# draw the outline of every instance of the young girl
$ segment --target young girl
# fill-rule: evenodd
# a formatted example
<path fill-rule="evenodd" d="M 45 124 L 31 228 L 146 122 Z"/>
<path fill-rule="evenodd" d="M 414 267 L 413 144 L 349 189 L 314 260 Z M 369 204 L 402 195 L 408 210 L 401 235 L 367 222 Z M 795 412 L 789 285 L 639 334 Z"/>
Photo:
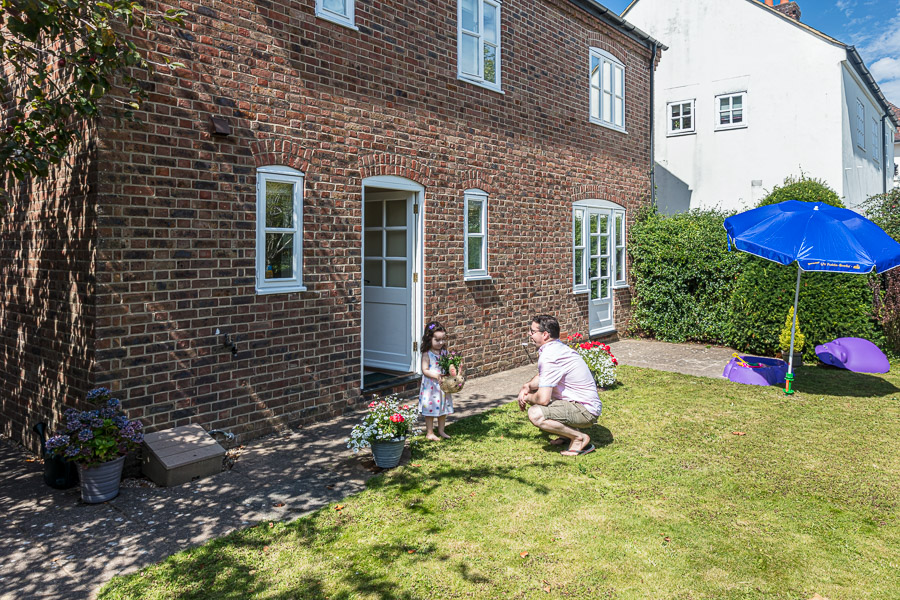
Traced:
<path fill-rule="evenodd" d="M 419 397 L 419 411 L 425 417 L 426 427 L 426 439 L 433 441 L 451 437 L 444 432 L 446 416 L 454 412 L 452 400 L 452 396 L 442 391 L 440 385 L 443 374 L 437 358 L 445 351 L 446 335 L 446 330 L 439 322 L 433 321 L 426 326 L 422 339 L 422 352 L 421 365 L 423 374 Z M 433 427 L 435 416 L 438 420 L 438 430 L 436 436 Z"/>

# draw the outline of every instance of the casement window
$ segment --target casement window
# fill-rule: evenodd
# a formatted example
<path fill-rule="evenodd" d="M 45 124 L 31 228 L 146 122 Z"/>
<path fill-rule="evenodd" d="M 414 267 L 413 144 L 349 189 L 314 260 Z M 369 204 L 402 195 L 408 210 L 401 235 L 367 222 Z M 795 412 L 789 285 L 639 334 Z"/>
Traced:
<path fill-rule="evenodd" d="M 747 126 L 746 109 L 746 92 L 737 93 L 717 96 L 715 100 L 716 112 L 716 129 L 718 130 L 739 128 Z"/>
<path fill-rule="evenodd" d="M 316 0 L 316 15 L 321 18 L 325 19 L 350 28 L 357 29 L 355 25 L 355 0 Z"/>
<path fill-rule="evenodd" d="M 268 166 L 257 169 L 256 285 L 257 294 L 304 291 L 302 276 L 302 260 L 303 232 L 302 225 L 304 176 L 302 172 L 284 166 Z"/>
<path fill-rule="evenodd" d="M 623 63 L 607 52 L 597 48 L 590 48 L 590 67 L 589 80 L 590 84 L 589 101 L 589 120 L 594 123 L 625 132 L 625 67 Z"/>
<path fill-rule="evenodd" d="M 865 120 L 865 108 L 861 101 L 857 98 L 857 115 L 856 124 L 857 144 L 861 149 L 865 150 L 865 130 L 864 126 Z"/>
<path fill-rule="evenodd" d="M 612 288 L 627 287 L 625 210 L 610 202 L 599 200 L 588 200 L 577 202 L 573 209 L 572 243 L 573 255 L 573 293 L 591 293 L 591 299 L 603 299 L 608 297 Z"/>
<path fill-rule="evenodd" d="M 880 163 L 881 158 L 880 153 L 880 149 L 877 142 L 880 136 L 878 130 L 879 128 L 877 119 L 871 119 L 871 125 L 872 153 L 875 162 Z"/>
<path fill-rule="evenodd" d="M 695 132 L 695 119 L 694 110 L 695 100 L 690 100 L 668 103 L 667 108 L 668 136 L 682 135 Z"/>
<path fill-rule="evenodd" d="M 464 199 L 464 210 L 465 214 L 464 227 L 465 265 L 464 274 L 465 280 L 486 279 L 490 278 L 487 268 L 488 248 L 487 236 L 488 228 L 487 214 L 488 196 L 485 192 L 477 189 L 470 189 L 465 192 Z"/>
<path fill-rule="evenodd" d="M 458 0 L 458 78 L 501 92 L 501 68 L 500 3 L 496 0 Z"/>

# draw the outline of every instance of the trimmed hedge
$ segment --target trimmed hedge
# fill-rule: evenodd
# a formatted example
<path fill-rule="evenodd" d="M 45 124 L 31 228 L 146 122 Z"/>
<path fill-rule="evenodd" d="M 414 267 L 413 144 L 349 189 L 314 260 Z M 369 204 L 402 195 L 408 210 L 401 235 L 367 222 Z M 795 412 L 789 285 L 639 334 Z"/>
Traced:
<path fill-rule="evenodd" d="M 741 351 L 770 356 L 780 349 L 779 336 L 789 309 L 793 304 L 797 266 L 783 266 L 742 252 L 728 251 L 723 221 L 731 214 L 713 210 L 689 212 L 666 217 L 650 209 L 640 213 L 630 231 L 629 242 L 635 295 L 633 300 L 630 332 L 672 342 L 693 341 L 729 345 Z M 806 338 L 803 357 L 813 360 L 815 346 L 838 337 L 862 337 L 879 344 L 883 341 L 879 328 L 872 317 L 873 295 L 869 277 L 827 273 L 803 273 L 798 310 L 799 324 Z M 770 204 L 786 200 L 819 201 L 842 207 L 837 194 L 822 182 L 805 178 L 785 180 L 784 186 L 777 186 L 759 205 Z M 897 343 L 900 350 L 900 304 L 899 300 L 885 314 L 896 321 Z M 896 213 L 897 234 L 900 235 L 900 213 Z M 893 211 L 900 203 L 899 197 L 890 204 Z"/>
<path fill-rule="evenodd" d="M 895 354 L 900 354 L 900 268 L 896 268 L 873 277 L 873 283 L 876 289 L 875 304 L 876 319 L 882 328 L 886 347 Z M 900 188 L 895 188 L 886 194 L 873 196 L 864 205 L 865 215 L 878 225 L 896 240 L 900 241 Z"/>
<path fill-rule="evenodd" d="M 744 259 L 741 252 L 728 252 L 723 220 L 730 215 L 719 211 L 695 211 L 666 217 L 651 209 L 639 214 L 630 231 L 629 248 L 632 259 L 631 273 L 635 288 L 632 311 L 631 331 L 636 334 L 652 336 L 660 340 L 674 342 L 695 341 L 720 344 L 727 342 L 729 298 Z"/>

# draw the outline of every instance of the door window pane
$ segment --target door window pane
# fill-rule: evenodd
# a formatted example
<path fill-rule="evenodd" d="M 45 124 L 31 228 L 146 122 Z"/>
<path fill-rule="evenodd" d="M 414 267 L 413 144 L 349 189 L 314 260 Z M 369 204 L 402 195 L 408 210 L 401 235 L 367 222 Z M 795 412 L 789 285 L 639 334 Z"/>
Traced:
<path fill-rule="evenodd" d="M 609 264 L 607 258 L 603 258 L 600 262 L 600 276 L 606 279 L 609 275 Z"/>
<path fill-rule="evenodd" d="M 591 278 L 595 278 L 600 275 L 599 270 L 599 262 L 597 258 L 591 258 L 590 265 L 590 274 L 589 272 Z"/>
<path fill-rule="evenodd" d="M 609 217 L 606 215 L 600 215 L 600 234 L 608 234 L 608 223 Z"/>
<path fill-rule="evenodd" d="M 392 227 L 397 226 L 406 226 L 407 222 L 407 204 L 406 200 L 397 200 L 395 201 L 389 201 L 385 203 L 386 213 L 386 226 Z"/>
<path fill-rule="evenodd" d="M 292 183 L 266 180 L 266 221 L 265 226 L 268 228 L 289 228 L 293 226 L 293 196 L 294 186 Z"/>
<path fill-rule="evenodd" d="M 600 296 L 601 299 L 605 299 L 609 297 L 609 280 L 605 278 L 601 278 L 603 279 L 598 280 L 598 284 Z"/>
<path fill-rule="evenodd" d="M 364 284 L 368 286 L 382 286 L 383 282 L 382 273 L 382 268 L 383 262 L 380 260 L 366 260 L 364 268 Z"/>
<path fill-rule="evenodd" d="M 382 209 L 383 203 L 379 202 L 367 202 L 365 205 L 365 214 L 364 227 L 378 227 L 382 226 Z"/>
<path fill-rule="evenodd" d="M 590 233 L 597 233 L 598 231 L 599 223 L 598 214 L 590 214 Z"/>
<path fill-rule="evenodd" d="M 600 282 L 599 280 L 595 280 L 591 286 L 591 299 L 594 300 L 599 298 L 599 288 Z"/>
<path fill-rule="evenodd" d="M 365 256 L 375 257 L 379 257 L 383 256 L 382 237 L 382 231 L 369 231 L 365 232 Z"/>
<path fill-rule="evenodd" d="M 265 275 L 265 279 L 281 279 L 293 277 L 293 257 L 294 237 L 294 233 L 266 233 L 265 262 L 266 266 Z"/>
<path fill-rule="evenodd" d="M 386 261 L 386 287 L 407 287 L 406 270 L 406 261 Z"/>
<path fill-rule="evenodd" d="M 386 232 L 387 240 L 386 256 L 393 257 L 406 257 L 407 246 L 406 231 L 390 231 Z"/>

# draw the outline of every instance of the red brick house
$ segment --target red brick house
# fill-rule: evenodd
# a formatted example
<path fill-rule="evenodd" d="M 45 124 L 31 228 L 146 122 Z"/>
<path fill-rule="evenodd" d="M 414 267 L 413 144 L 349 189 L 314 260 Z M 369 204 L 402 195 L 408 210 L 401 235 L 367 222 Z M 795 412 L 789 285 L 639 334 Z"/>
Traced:
<path fill-rule="evenodd" d="M 460 0 L 440 3 L 303 0 L 248 3 L 214 0 L 184 4 L 191 14 L 181 35 L 143 40 L 153 54 L 172 56 L 185 65 L 176 72 L 155 74 L 139 124 L 108 120 L 94 124 L 74 164 L 21 190 L 22 198 L 2 220 L 2 346 L 0 432 L 30 444 L 32 423 L 52 421 L 98 384 L 117 391 L 130 415 L 142 418 L 150 431 L 194 422 L 249 438 L 286 426 L 327 418 L 353 408 L 377 385 L 416 387 L 418 340 L 425 322 L 437 318 L 449 328 L 451 346 L 464 354 L 468 376 L 484 375 L 528 363 L 524 340 L 530 314 L 556 313 L 566 332 L 610 333 L 625 328 L 630 310 L 625 237 L 628 225 L 651 196 L 651 90 L 654 67 L 664 47 L 593 0 Z"/>

